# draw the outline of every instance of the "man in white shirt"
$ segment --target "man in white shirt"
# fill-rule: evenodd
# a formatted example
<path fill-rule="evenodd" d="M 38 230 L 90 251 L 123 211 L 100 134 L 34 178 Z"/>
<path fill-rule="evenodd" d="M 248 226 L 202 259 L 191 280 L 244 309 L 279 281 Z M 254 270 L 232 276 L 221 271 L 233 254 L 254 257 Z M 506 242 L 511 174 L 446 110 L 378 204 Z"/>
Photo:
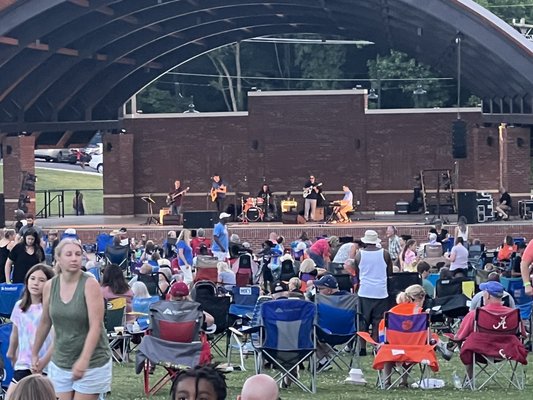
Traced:
<path fill-rule="evenodd" d="M 340 201 L 340 205 L 335 207 L 334 210 L 338 218 L 339 222 L 343 223 L 349 223 L 350 221 L 347 215 L 348 212 L 353 210 L 353 194 L 347 185 L 343 185 L 344 198 Z"/>

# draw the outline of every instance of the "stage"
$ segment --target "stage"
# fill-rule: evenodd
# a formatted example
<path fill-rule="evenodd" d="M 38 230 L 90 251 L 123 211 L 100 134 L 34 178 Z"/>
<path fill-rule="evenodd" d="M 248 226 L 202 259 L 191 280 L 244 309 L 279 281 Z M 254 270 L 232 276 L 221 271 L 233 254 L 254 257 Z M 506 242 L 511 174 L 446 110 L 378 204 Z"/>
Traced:
<path fill-rule="evenodd" d="M 416 214 L 396 215 L 391 212 L 377 212 L 373 213 L 356 213 L 352 218 L 352 222 L 345 224 L 327 224 L 323 222 L 317 222 L 302 224 L 284 224 L 280 222 L 256 222 L 248 223 L 232 222 L 228 223 L 229 234 L 238 234 L 242 241 L 248 241 L 254 249 L 259 249 L 262 242 L 268 238 L 270 231 L 285 237 L 285 242 L 289 243 L 299 237 L 301 233 L 305 231 L 311 239 L 324 235 L 349 236 L 356 238 L 362 237 L 366 229 L 372 229 L 378 232 L 382 240 L 386 241 L 385 232 L 387 226 L 392 225 L 396 226 L 400 235 L 404 234 L 410 235 L 419 242 L 426 240 L 428 232 L 435 217 L 431 215 Z M 138 239 L 142 233 L 146 233 L 150 239 L 160 242 L 165 239 L 169 230 L 181 230 L 182 226 L 171 225 L 167 226 L 159 225 L 142 225 L 147 222 L 147 217 L 101 216 L 68 216 L 64 218 L 37 219 L 36 223 L 46 231 L 53 228 L 60 231 L 70 228 L 75 228 L 84 243 L 91 243 L 99 233 L 108 233 L 123 227 L 128 229 L 128 236 Z M 528 240 L 533 238 L 533 222 L 529 220 L 523 220 L 514 215 L 509 221 L 489 222 L 470 225 L 470 239 L 478 238 L 489 247 L 495 247 L 502 243 L 505 235 L 510 235 L 514 237 L 524 237 Z M 457 215 L 441 215 L 444 226 L 453 236 Z M 212 229 L 206 229 L 206 236 L 211 237 Z"/>

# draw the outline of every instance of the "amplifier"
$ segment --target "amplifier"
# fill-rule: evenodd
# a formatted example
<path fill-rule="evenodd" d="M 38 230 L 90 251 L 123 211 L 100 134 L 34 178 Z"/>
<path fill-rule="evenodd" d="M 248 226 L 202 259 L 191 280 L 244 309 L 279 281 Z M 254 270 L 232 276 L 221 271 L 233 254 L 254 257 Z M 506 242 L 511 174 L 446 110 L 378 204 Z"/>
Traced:
<path fill-rule="evenodd" d="M 399 201 L 395 203 L 395 214 L 408 214 L 409 212 L 410 207 L 410 203 L 405 201 Z"/>
<path fill-rule="evenodd" d="M 478 222 L 486 222 L 494 220 L 494 211 L 493 198 L 491 194 L 485 192 L 477 193 L 477 199 L 476 197 L 477 205 L 477 210 Z"/>
<path fill-rule="evenodd" d="M 520 218 L 525 219 L 533 219 L 533 200 L 521 200 L 519 201 L 518 202 L 518 209 Z"/>
<path fill-rule="evenodd" d="M 175 215 L 167 214 L 162 216 L 162 225 L 166 225 L 164 226 L 171 225 L 181 225 L 181 216 L 179 215 Z"/>

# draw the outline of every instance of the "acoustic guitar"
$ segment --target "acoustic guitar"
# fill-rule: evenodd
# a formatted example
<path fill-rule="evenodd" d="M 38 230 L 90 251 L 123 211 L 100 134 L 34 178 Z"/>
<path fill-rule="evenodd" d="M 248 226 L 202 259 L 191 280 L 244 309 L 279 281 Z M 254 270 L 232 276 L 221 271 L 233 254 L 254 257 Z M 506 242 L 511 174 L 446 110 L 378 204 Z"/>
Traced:
<path fill-rule="evenodd" d="M 227 189 L 225 185 L 221 185 L 218 189 L 212 188 L 210 192 L 211 201 L 214 202 L 217 198 L 219 193 L 226 193 L 227 191 Z"/>
<path fill-rule="evenodd" d="M 172 194 L 167 195 L 166 201 L 166 205 L 169 206 L 173 203 L 176 198 L 186 193 L 190 188 L 191 187 L 187 187 L 187 188 L 175 194 L 171 195 Z"/>
<path fill-rule="evenodd" d="M 318 183 L 320 184 L 313 185 L 309 187 L 304 189 L 303 192 L 303 197 L 306 198 L 308 197 L 315 188 L 322 186 L 322 183 Z"/>

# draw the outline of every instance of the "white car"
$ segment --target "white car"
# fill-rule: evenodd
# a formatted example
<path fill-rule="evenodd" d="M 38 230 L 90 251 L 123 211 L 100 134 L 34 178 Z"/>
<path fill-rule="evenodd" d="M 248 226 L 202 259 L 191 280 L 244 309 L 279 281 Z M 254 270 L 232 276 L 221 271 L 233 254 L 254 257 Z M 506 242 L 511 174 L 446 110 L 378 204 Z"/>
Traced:
<path fill-rule="evenodd" d="M 103 173 L 103 154 L 99 153 L 101 154 L 93 154 L 91 159 L 88 166 L 96 170 L 100 173 Z"/>
<path fill-rule="evenodd" d="M 55 162 L 67 162 L 73 164 L 77 162 L 77 158 L 76 153 L 77 149 L 64 148 L 62 149 L 38 149 L 34 150 L 34 157 L 37 159 L 43 159 L 48 162 L 52 161 Z"/>

